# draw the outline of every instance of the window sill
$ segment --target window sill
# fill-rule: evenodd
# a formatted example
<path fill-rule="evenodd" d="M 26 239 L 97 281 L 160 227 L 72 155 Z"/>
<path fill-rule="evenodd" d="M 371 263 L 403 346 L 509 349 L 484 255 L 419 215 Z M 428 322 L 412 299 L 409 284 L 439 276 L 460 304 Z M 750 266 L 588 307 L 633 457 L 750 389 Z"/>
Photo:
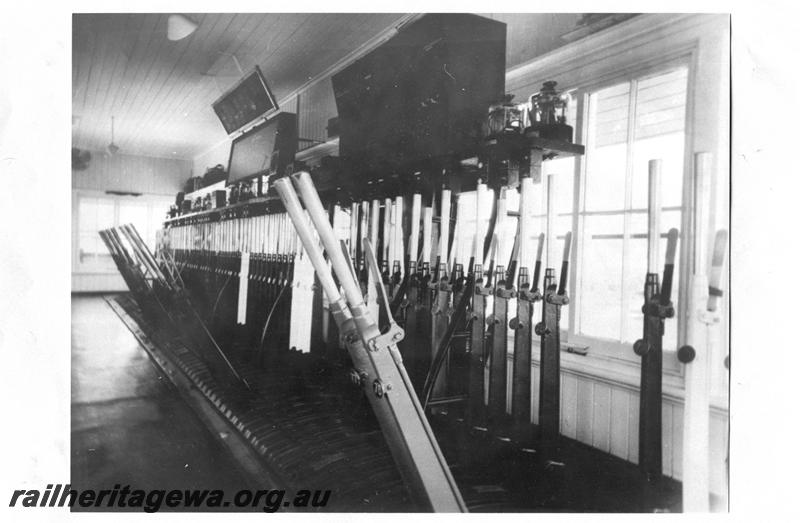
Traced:
<path fill-rule="evenodd" d="M 565 351 L 561 351 L 561 369 L 563 373 L 629 390 L 638 393 L 640 386 L 641 373 L 639 365 L 635 362 L 621 359 L 602 354 L 593 353 L 590 345 L 587 355 L 576 354 Z M 684 401 L 684 383 L 683 376 L 665 371 L 663 375 L 662 389 L 664 398 L 668 401 L 682 405 Z M 718 414 L 728 415 L 728 400 L 727 396 L 711 395 L 710 400 L 711 409 Z M 532 345 L 532 366 L 539 367 L 539 340 L 534 339 Z M 513 359 L 513 334 L 509 339 L 509 357 Z M 578 345 L 586 345 L 584 342 Z"/>
<path fill-rule="evenodd" d="M 119 274 L 118 270 L 114 268 L 106 269 L 101 269 L 79 268 L 72 271 L 72 275 L 87 276 L 92 276 L 99 275 L 104 276 L 115 275 Z"/>

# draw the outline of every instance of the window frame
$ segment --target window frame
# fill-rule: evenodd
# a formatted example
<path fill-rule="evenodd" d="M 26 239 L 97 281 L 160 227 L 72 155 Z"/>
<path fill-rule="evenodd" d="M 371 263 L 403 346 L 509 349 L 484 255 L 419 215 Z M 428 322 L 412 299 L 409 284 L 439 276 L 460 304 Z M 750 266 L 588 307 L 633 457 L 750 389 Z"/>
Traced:
<path fill-rule="evenodd" d="M 522 98 L 536 90 L 547 80 L 557 80 L 560 87 L 572 90 L 601 88 L 633 74 L 646 74 L 649 65 L 653 69 L 672 59 L 689 56 L 689 64 L 685 156 L 685 180 L 692 180 L 693 153 L 707 152 L 712 154 L 712 192 L 709 204 L 713 228 L 730 228 L 729 198 L 730 194 L 730 16 L 726 14 L 654 14 L 643 14 L 533 59 L 509 70 L 506 75 L 506 91 Z M 640 362 L 616 360 L 590 350 L 586 356 L 562 352 L 562 371 L 575 376 L 625 387 L 634 392 L 638 390 L 640 379 Z M 728 397 L 727 375 L 721 364 L 723 354 L 714 354 L 712 370 L 712 407 L 727 411 Z M 683 234 L 689 236 L 681 250 L 681 263 L 687 272 L 694 263 L 696 248 L 707 248 L 705 244 L 694 245 L 694 232 L 688 219 L 692 213 L 684 213 Z M 664 399 L 679 402 L 683 400 L 684 379 L 665 371 L 663 384 Z M 721 310 L 721 321 L 717 329 L 720 351 L 725 351 L 730 344 L 728 328 L 730 302 L 726 299 Z M 677 313 L 688 317 L 692 315 L 687 306 L 688 292 L 684 289 L 682 302 L 676 304 Z M 533 365 L 538 368 L 538 340 L 534 339 Z M 583 127 L 583 114 L 577 113 L 576 131 Z M 691 183 L 684 183 L 684 195 L 694 191 Z M 570 281 L 575 282 L 576 265 L 572 263 Z M 573 232 L 577 235 L 580 230 L 576 225 Z M 729 270 L 729 261 L 725 267 L 726 275 Z"/>
<path fill-rule="evenodd" d="M 681 206 L 663 207 L 664 211 L 681 210 L 679 244 L 681 244 L 677 282 L 673 287 L 673 297 L 677 295 L 679 299 L 675 303 L 677 312 L 686 310 L 689 287 L 689 269 L 694 247 L 687 244 L 693 235 L 687 233 L 691 220 L 691 205 L 693 120 L 694 96 L 691 87 L 694 81 L 696 52 L 693 47 L 677 49 L 668 55 L 641 65 L 628 67 L 614 75 L 608 75 L 596 82 L 586 82 L 581 85 L 565 87 L 577 102 L 575 129 L 577 142 L 587 145 L 589 136 L 589 98 L 592 93 L 626 82 L 630 84 L 628 126 L 628 160 L 626 166 L 626 188 L 630 184 L 631 168 L 631 144 L 635 139 L 631 134 L 635 116 L 632 108 L 635 103 L 634 93 L 639 81 L 679 67 L 687 67 L 687 83 L 684 120 L 683 173 Z M 581 275 L 578 261 L 583 256 L 586 215 L 621 214 L 626 224 L 633 213 L 642 212 L 633 208 L 628 209 L 627 197 L 623 210 L 618 212 L 594 211 L 583 211 L 585 205 L 587 165 L 586 156 L 577 156 L 574 163 L 573 180 L 573 207 L 571 213 L 559 213 L 555 217 L 547 216 L 548 221 L 566 215 L 572 215 L 572 229 L 575 239 L 571 257 L 569 291 L 573 297 L 568 325 L 561 330 L 566 343 L 588 347 L 593 357 L 609 360 L 638 369 L 641 359 L 633 352 L 632 343 L 577 333 L 580 313 L 578 287 Z M 687 314 L 676 314 L 675 318 L 666 321 L 677 321 L 677 346 L 686 343 Z M 677 377 L 683 376 L 683 369 L 676 359 L 667 357 L 664 361 L 664 373 Z M 626 309 L 625 305 L 632 298 L 623 296 L 622 315 Z M 665 353 L 674 353 L 673 349 L 665 347 Z M 627 264 L 623 252 L 623 267 Z"/>
<path fill-rule="evenodd" d="M 72 217 L 72 273 L 83 275 L 112 275 L 118 273 L 117 267 L 113 262 L 107 265 L 81 262 L 79 253 L 81 232 L 80 214 L 79 210 L 82 200 L 102 198 L 113 202 L 114 209 L 113 216 L 113 226 L 120 226 L 120 207 L 127 202 L 135 202 L 139 205 L 143 205 L 146 209 L 148 224 L 148 229 L 159 230 L 163 224 L 163 220 L 153 223 L 155 211 L 163 210 L 165 217 L 169 206 L 172 202 L 173 196 L 160 194 L 143 194 L 139 196 L 109 194 L 103 191 L 83 190 L 73 190 L 72 201 L 73 208 Z M 146 235 L 145 230 L 139 232 Z M 144 238 L 146 243 L 148 238 Z"/>
<path fill-rule="evenodd" d="M 102 199 L 110 201 L 113 207 L 112 219 L 115 226 L 118 222 L 118 206 L 114 196 L 97 191 L 74 191 L 74 204 L 73 243 L 73 251 L 72 255 L 73 269 L 73 273 L 88 274 L 112 274 L 118 271 L 112 260 L 109 264 L 86 263 L 81 260 L 80 253 L 80 244 L 81 238 L 85 233 L 82 229 L 82 225 L 80 219 L 80 208 L 83 201 Z"/>

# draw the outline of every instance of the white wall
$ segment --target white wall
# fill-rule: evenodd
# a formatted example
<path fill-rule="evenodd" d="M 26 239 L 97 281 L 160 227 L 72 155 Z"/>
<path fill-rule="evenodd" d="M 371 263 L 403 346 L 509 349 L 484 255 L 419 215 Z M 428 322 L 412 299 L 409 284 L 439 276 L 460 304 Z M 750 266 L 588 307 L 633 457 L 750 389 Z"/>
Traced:
<path fill-rule="evenodd" d="M 80 171 L 72 170 L 72 189 L 106 191 L 111 190 L 136 192 L 146 194 L 173 195 L 182 189 L 183 184 L 190 175 L 191 169 L 191 161 L 129 155 L 119 153 L 111 157 L 99 151 L 92 151 L 92 159 L 87 169 Z"/>
<path fill-rule="evenodd" d="M 227 169 L 229 158 L 231 143 L 231 139 L 227 139 L 210 148 L 193 159 L 192 166 L 192 176 L 202 176 L 208 167 L 212 167 L 218 164 L 222 164 Z"/>

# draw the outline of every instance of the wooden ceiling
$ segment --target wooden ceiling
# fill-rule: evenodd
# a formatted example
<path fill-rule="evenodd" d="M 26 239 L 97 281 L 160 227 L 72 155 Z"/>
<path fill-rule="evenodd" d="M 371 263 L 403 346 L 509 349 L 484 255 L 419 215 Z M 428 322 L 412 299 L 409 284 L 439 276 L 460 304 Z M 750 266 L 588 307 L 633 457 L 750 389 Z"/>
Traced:
<path fill-rule="evenodd" d="M 190 159 L 227 136 L 211 107 L 211 103 L 242 76 L 236 63 L 246 72 L 259 64 L 275 96 L 279 100 L 402 18 L 399 14 L 188 14 L 200 27 L 188 37 L 174 43 L 166 35 L 168 13 L 155 14 L 73 14 L 73 146 L 102 151 L 111 142 L 111 117 L 114 116 L 114 141 L 122 153 L 173 158 Z"/>
<path fill-rule="evenodd" d="M 226 138 L 226 134 L 211 107 L 212 103 L 242 76 L 239 67 L 246 72 L 258 64 L 279 101 L 387 29 L 399 24 L 406 16 L 398 14 L 333 13 L 311 14 L 188 14 L 200 27 L 186 39 L 175 42 L 166 39 L 167 13 L 148 14 L 73 14 L 73 145 L 84 149 L 104 150 L 111 140 L 111 117 L 114 116 L 114 141 L 122 153 L 190 160 Z M 484 14 L 508 24 L 507 67 L 513 67 L 564 44 L 560 36 L 574 27 L 581 14 Z"/>
<path fill-rule="evenodd" d="M 502 22 L 507 25 L 507 52 L 506 65 L 509 69 L 531 60 L 536 57 L 553 50 L 568 43 L 561 36 L 575 29 L 576 25 L 583 15 L 578 13 L 481 13 L 482 16 Z"/>

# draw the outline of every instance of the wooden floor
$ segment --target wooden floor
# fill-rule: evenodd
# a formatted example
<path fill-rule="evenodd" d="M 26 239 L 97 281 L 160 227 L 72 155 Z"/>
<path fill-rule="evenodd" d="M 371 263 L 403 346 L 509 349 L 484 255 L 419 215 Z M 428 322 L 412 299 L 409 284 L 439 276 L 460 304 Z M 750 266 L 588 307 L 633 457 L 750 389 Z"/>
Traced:
<path fill-rule="evenodd" d="M 75 489 L 112 489 L 116 485 L 130 485 L 130 489 L 221 489 L 234 492 L 248 487 L 235 462 L 211 436 L 205 426 L 183 401 L 171 384 L 154 366 L 141 346 L 100 295 L 76 296 L 72 300 L 71 486 Z"/>
<path fill-rule="evenodd" d="M 144 489 L 205 488 L 238 490 L 248 487 L 234 460 L 221 449 L 208 430 L 147 357 L 145 350 L 101 297 L 75 297 L 73 301 L 72 482 L 74 487 L 112 488 L 116 483 Z M 413 511 L 398 485 L 399 479 L 370 409 L 358 392 L 346 387 L 346 369 L 308 354 L 290 353 L 266 364 L 247 357 L 246 347 L 234 345 L 226 349 L 235 365 L 256 388 L 249 393 L 215 381 L 205 370 L 199 387 L 207 390 L 231 420 L 238 417 L 241 433 L 253 433 L 253 446 L 288 478 L 299 481 L 308 488 L 325 477 L 326 488 L 335 488 L 342 504 L 338 511 Z M 653 510 L 642 503 L 643 482 L 635 465 L 567 438 L 561 440 L 564 468 L 552 468 L 539 457 L 465 426 L 456 407 L 450 413 L 431 416 L 431 423 L 470 511 L 551 512 L 635 512 Z M 131 299 L 117 300 L 162 351 L 176 353 L 188 375 L 205 365 L 187 350 L 173 348 L 167 328 L 149 325 Z M 654 506 L 674 512 L 680 510 L 679 483 L 664 478 Z"/>

